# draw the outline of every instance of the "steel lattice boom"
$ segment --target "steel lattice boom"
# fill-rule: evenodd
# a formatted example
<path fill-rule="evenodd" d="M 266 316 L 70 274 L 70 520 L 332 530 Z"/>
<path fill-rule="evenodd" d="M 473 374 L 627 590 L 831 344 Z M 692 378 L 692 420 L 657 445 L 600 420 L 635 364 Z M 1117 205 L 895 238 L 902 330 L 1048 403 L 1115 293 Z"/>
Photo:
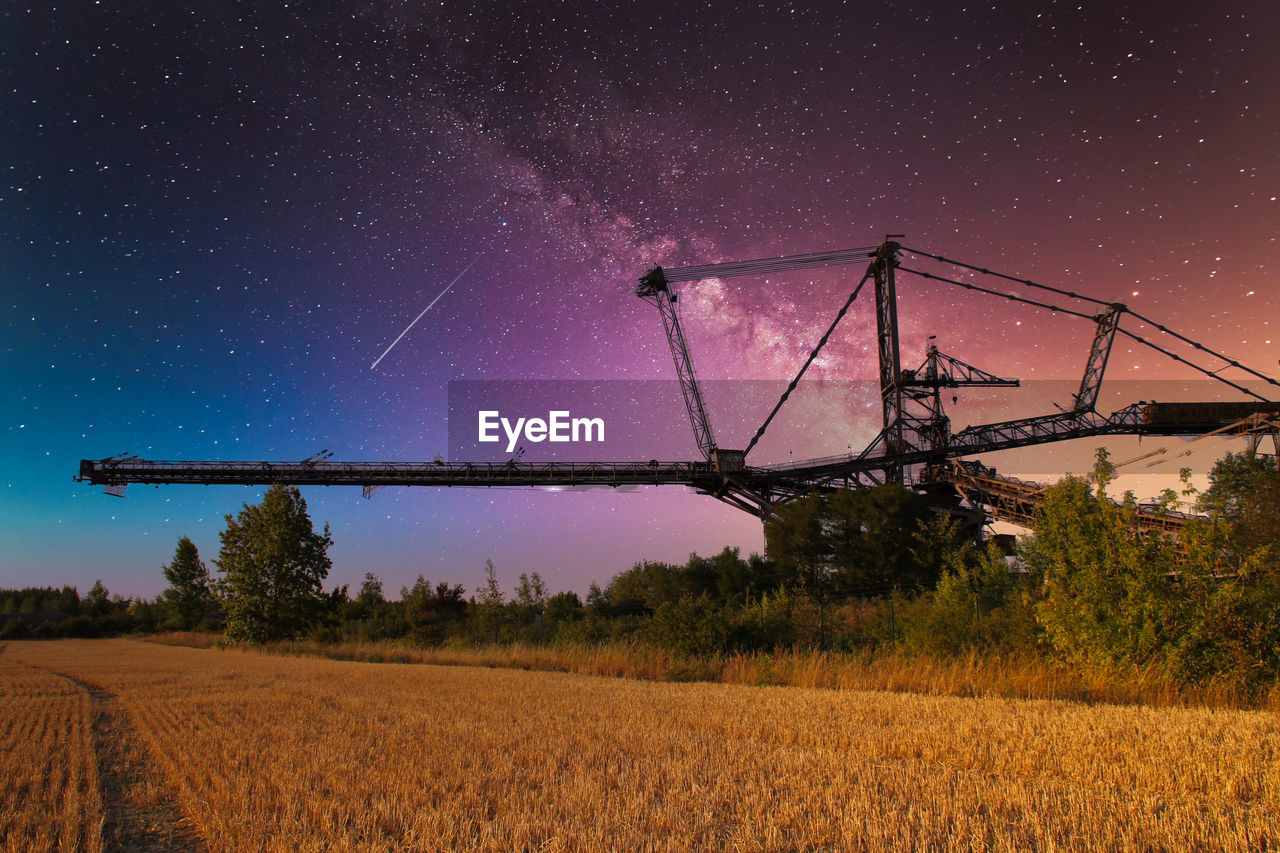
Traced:
<path fill-rule="evenodd" d="M 1034 513 L 1040 487 L 1005 478 L 977 462 L 953 462 L 961 457 L 1072 439 L 1110 435 L 1170 435 L 1239 434 L 1249 436 L 1253 450 L 1263 436 L 1271 436 L 1280 457 L 1280 404 L 1218 374 L 1231 366 L 1278 388 L 1280 382 L 1137 314 L 1135 318 L 1224 364 L 1214 370 L 1122 328 L 1127 307 L 961 263 L 886 240 L 881 246 L 671 269 L 655 268 L 640 278 L 635 294 L 657 307 L 702 460 L 576 463 L 332 462 L 327 453 L 301 462 L 151 461 L 128 457 L 81 461 L 78 479 L 120 494 L 131 483 L 359 485 L 367 495 L 386 485 L 485 487 L 617 487 L 646 485 L 687 486 L 763 518 L 784 503 L 816 491 L 912 481 L 932 487 L 945 483 L 995 516 L 1026 523 Z M 866 260 L 870 262 L 861 280 L 745 450 L 718 448 L 679 319 L 673 283 L 835 266 Z M 954 433 L 942 402 L 941 389 L 979 386 L 1018 387 L 1018 380 L 999 377 L 939 351 L 931 341 L 923 364 L 913 371 L 901 368 L 896 289 L 899 272 L 1094 321 L 1096 327 L 1080 385 L 1068 408 L 1035 417 L 970 426 Z M 882 429 L 861 452 L 782 465 L 748 465 L 747 456 L 854 303 L 867 280 L 874 281 Z M 1124 334 L 1255 399 L 1245 402 L 1179 403 L 1137 403 L 1105 415 L 1094 410 L 1116 334 Z M 903 251 L 1005 281 L 1102 306 L 1101 314 L 1091 314 L 901 265 Z M 1151 529 L 1173 531 L 1184 521 L 1148 512 L 1142 523 Z"/>

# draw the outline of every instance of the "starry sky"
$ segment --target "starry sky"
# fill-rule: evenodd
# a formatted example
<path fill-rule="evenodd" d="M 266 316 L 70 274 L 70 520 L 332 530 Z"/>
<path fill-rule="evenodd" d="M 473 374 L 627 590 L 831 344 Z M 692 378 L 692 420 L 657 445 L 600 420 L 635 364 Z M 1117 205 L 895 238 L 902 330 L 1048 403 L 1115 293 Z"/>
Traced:
<path fill-rule="evenodd" d="M 5 342 L 0 349 L 0 585 L 105 583 L 114 593 L 155 596 L 179 536 L 191 536 L 212 568 L 224 515 L 260 498 L 261 488 L 134 485 L 122 500 L 73 481 L 79 460 L 127 452 L 154 459 L 302 459 L 329 448 L 337 460 L 426 460 L 448 452 L 447 391 L 450 380 L 672 380 L 675 373 L 656 312 L 632 294 L 645 269 L 878 244 L 890 232 L 913 246 L 1130 306 L 1275 375 L 1280 221 L 1280 16 L 1270 0 L 1127 2 L 688 3 L 199 2 L 54 0 L 0 5 L 0 275 Z M 384 489 L 367 502 L 355 489 L 305 488 L 313 518 L 334 531 L 332 583 L 353 584 L 373 570 L 393 593 L 419 574 L 475 588 L 488 557 L 508 584 L 522 571 L 539 571 L 552 589 L 583 589 L 640 561 L 763 546 L 758 520 L 685 490 L 584 491 Z M 852 268 L 683 284 L 680 309 L 698 373 L 706 380 L 788 379 L 802 362 L 863 270 Z M 1092 332 L 1088 323 L 913 279 L 899 285 L 904 362 L 916 362 L 931 333 L 943 350 L 999 374 L 1068 385 L 1079 376 Z M 821 433 L 831 454 L 864 445 L 875 433 L 861 398 L 818 431 L 819 405 L 775 425 L 752 461 L 781 461 Z M 861 300 L 810 373 L 819 380 L 875 377 L 873 310 Z M 1196 374 L 1122 341 L 1108 370 L 1139 398 L 1145 381 L 1177 386 Z M 721 446 L 742 446 L 763 413 L 712 410 Z M 696 457 L 691 430 L 663 437 L 664 459 Z M 459 272 L 457 283 L 372 370 L 373 362 Z"/>

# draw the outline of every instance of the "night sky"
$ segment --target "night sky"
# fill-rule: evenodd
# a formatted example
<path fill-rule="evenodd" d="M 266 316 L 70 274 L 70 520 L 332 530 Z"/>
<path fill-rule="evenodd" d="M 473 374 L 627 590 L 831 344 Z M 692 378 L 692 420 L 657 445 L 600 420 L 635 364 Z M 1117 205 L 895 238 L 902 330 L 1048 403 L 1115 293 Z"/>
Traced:
<path fill-rule="evenodd" d="M 79 460 L 127 452 L 154 459 L 303 459 L 327 447 L 337 460 L 426 460 L 446 452 L 449 380 L 675 378 L 656 312 L 632 293 L 645 269 L 875 244 L 895 232 L 911 245 L 1129 306 L 1275 376 L 1280 256 L 1280 14 L 1271 0 L 1184 2 L 833 3 L 774 5 L 668 3 L 124 2 L 79 2 L 0 6 L 0 271 L 5 339 L 0 377 L 0 586 L 104 582 L 115 593 L 155 596 L 179 536 L 190 535 L 212 568 L 224 515 L 260 498 L 261 488 L 133 485 L 121 500 L 73 480 Z M 508 584 L 522 571 L 539 571 L 552 589 L 586 589 L 644 558 L 676 560 L 732 545 L 761 550 L 759 521 L 679 488 L 623 492 L 385 489 L 366 502 L 355 489 L 304 488 L 314 520 L 334 530 L 332 586 L 376 571 L 393 593 L 419 573 L 475 588 L 488 557 Z M 684 284 L 680 307 L 699 375 L 708 380 L 789 378 L 808 354 L 863 269 Z M 908 279 L 900 290 L 904 361 L 917 362 L 928 335 L 964 361 L 1025 380 L 1076 380 L 1092 334 L 1088 323 Z M 865 296 L 812 371 L 816 378 L 874 378 L 873 312 Z M 1127 382 L 1194 378 L 1176 363 L 1118 342 L 1108 375 Z M 760 417 L 713 411 L 723 446 L 742 446 Z M 804 442 L 795 419 L 753 461 L 779 460 Z M 875 432 L 865 417 L 830 439 L 832 453 L 863 446 Z M 459 272 L 462 277 L 376 367 L 370 365 Z M 696 457 L 691 430 L 669 435 L 665 459 Z"/>

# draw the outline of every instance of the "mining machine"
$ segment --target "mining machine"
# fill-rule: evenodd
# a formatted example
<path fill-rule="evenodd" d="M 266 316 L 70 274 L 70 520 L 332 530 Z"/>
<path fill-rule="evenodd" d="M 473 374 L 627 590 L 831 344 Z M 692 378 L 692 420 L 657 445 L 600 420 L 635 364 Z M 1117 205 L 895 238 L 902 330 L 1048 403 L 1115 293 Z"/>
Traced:
<path fill-rule="evenodd" d="M 971 456 L 1033 445 L 1109 435 L 1164 436 L 1244 435 L 1253 451 L 1268 437 L 1280 456 L 1280 404 L 1241 382 L 1280 388 L 1280 382 L 1117 303 L 1112 303 L 903 246 L 891 235 L 878 246 L 675 268 L 653 267 L 638 280 L 635 295 L 657 308 L 700 455 L 694 460 L 599 462 L 334 462 L 327 453 L 301 462 L 235 461 L 152 461 L 130 456 L 81 461 L 78 480 L 98 484 L 117 496 L 131 483 L 362 485 L 367 496 L 387 485 L 454 487 L 675 485 L 688 487 L 763 518 L 788 502 L 817 491 L 861 488 L 890 483 L 912 485 L 954 508 L 959 498 L 993 517 L 1026 524 L 1034 514 L 1044 487 L 1005 477 Z M 866 261 L 864 273 L 772 410 L 743 449 L 722 448 L 717 443 L 677 311 L 679 283 L 848 265 Z M 1079 387 L 1065 407 L 1035 417 L 973 425 L 954 431 L 943 404 L 944 390 L 978 387 L 1018 388 L 1020 380 L 997 376 L 928 345 L 920 367 L 903 370 L 898 328 L 897 281 L 904 274 L 1089 321 L 1095 329 Z M 749 456 L 869 281 L 873 287 L 881 424 L 878 432 L 860 452 L 781 464 L 751 465 Z M 1100 388 L 1114 341 L 1121 334 L 1233 389 L 1245 399 L 1231 402 L 1165 403 L 1141 401 L 1105 414 L 1096 410 Z M 1126 316 L 1179 342 L 1192 350 L 1191 358 L 1122 326 Z M 1146 530 L 1175 531 L 1185 520 L 1151 509 L 1142 512 L 1140 523 Z M 1228 367 L 1249 378 L 1237 381 L 1222 376 Z M 1068 298 L 1072 307 L 1047 303 L 1046 298 Z M 939 265 L 961 271 L 950 276 L 937 273 Z M 921 260 L 931 263 L 935 271 L 916 268 Z"/>

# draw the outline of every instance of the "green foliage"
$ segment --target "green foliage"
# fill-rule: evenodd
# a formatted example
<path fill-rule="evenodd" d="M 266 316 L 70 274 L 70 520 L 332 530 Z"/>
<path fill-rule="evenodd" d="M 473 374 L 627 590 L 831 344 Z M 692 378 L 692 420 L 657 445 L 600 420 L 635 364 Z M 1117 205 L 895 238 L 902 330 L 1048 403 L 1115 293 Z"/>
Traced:
<path fill-rule="evenodd" d="M 200 559 L 197 548 L 188 537 L 183 536 L 179 540 L 172 563 L 162 567 L 164 576 L 171 586 L 162 593 L 161 599 L 174 627 L 186 630 L 193 628 L 205 618 L 212 607 L 213 600 L 208 569 Z"/>
<path fill-rule="evenodd" d="M 400 588 L 400 602 L 405 611 L 405 615 L 412 621 L 417 622 L 431 619 L 442 614 L 460 614 L 466 611 L 465 590 L 462 585 L 450 585 L 444 582 L 439 583 L 433 588 L 423 575 L 419 574 L 412 588 Z"/>
<path fill-rule="evenodd" d="M 568 591 L 558 593 L 548 598 L 545 607 L 545 618 L 552 625 L 578 620 L 584 617 L 584 608 L 579 596 L 574 592 Z"/>
<path fill-rule="evenodd" d="M 674 603 L 685 597 L 697 598 L 704 595 L 711 601 L 739 604 L 777 587 L 777 576 L 773 565 L 756 554 L 744 560 L 738 548 L 726 548 L 716 555 L 707 559 L 692 553 L 687 563 L 677 564 L 654 561 L 644 561 L 615 576 L 603 593 L 593 584 L 594 590 L 588 594 L 588 605 L 634 611 L 640 608 L 655 609 L 665 603 Z"/>
<path fill-rule="evenodd" d="M 1110 460 L 1110 452 L 1104 447 L 1099 447 L 1095 453 L 1095 462 L 1093 474 L 1093 479 L 1096 485 L 1096 496 L 1104 499 L 1109 484 L 1114 480 L 1116 468 Z"/>
<path fill-rule="evenodd" d="M 454 638 L 461 636 L 468 611 L 464 586 L 440 582 L 433 587 L 420 573 L 413 587 L 401 590 L 400 609 L 410 637 L 416 642 L 426 645 L 441 645 Z"/>
<path fill-rule="evenodd" d="M 741 649 L 771 649 L 789 646 L 809 646 L 816 647 L 821 645 L 821 630 L 815 630 L 818 620 L 815 614 L 816 604 L 807 595 L 782 588 L 770 594 L 763 594 L 757 599 L 734 608 L 732 615 L 735 643 Z"/>
<path fill-rule="evenodd" d="M 31 587 L 19 589 L 0 589 L 0 624 L 10 631 L 40 638 L 103 636 L 133 630 L 141 630 L 137 617 L 147 615 L 148 603 L 141 599 L 136 601 L 117 595 L 111 595 L 99 579 L 90 597 L 81 600 L 76 587 Z M 12 619 L 3 618 L 12 614 L 19 614 Z"/>
<path fill-rule="evenodd" d="M 496 570 L 492 560 L 487 558 L 484 574 L 484 581 L 477 591 L 478 599 L 477 603 L 482 606 L 493 607 L 498 607 L 505 603 L 505 597 L 496 576 Z"/>
<path fill-rule="evenodd" d="M 1180 627 L 1173 602 L 1172 576 L 1177 563 L 1175 548 L 1159 539 L 1136 535 L 1136 508 L 1130 501 L 1118 506 L 1106 498 L 1101 484 L 1094 493 L 1082 479 L 1069 478 L 1048 489 L 1032 535 L 1024 544 L 1022 555 L 1034 576 L 1043 579 L 1044 595 L 1036 613 L 1051 645 L 1065 656 L 1080 663 L 1143 666 L 1157 661 Z"/>
<path fill-rule="evenodd" d="M 99 578 L 81 602 L 81 610 L 86 615 L 96 617 L 105 617 L 110 613 L 111 607 L 109 593 Z"/>
<path fill-rule="evenodd" d="M 1246 561 L 1280 564 L 1280 473 L 1274 459 L 1254 454 L 1229 454 L 1217 463 L 1210 475 L 1211 487 L 1198 499 L 1199 509 L 1214 521 L 1215 543 L 1225 559 L 1237 567 L 1243 567 Z"/>
<path fill-rule="evenodd" d="M 505 613 L 505 596 L 498 582 L 495 567 L 491 559 L 487 559 L 484 575 L 484 581 L 477 591 L 475 602 L 476 621 L 475 625 L 481 641 L 497 643 L 501 641 L 506 622 Z"/>
<path fill-rule="evenodd" d="M 1262 459 L 1244 454 L 1229 454 L 1213 468 L 1210 488 L 1198 501 L 1208 520 L 1187 525 L 1181 535 L 1181 547 L 1157 537 L 1136 535 L 1136 508 L 1128 498 L 1117 506 L 1105 497 L 1110 465 L 1104 453 L 1099 456 L 1097 491 L 1091 493 L 1084 481 L 1068 479 L 1050 488 L 1032 535 L 1021 552 L 1034 576 L 1043 580 L 1043 595 L 1035 611 L 1052 647 L 1069 660 L 1110 667 L 1157 665 L 1172 677 L 1189 682 L 1217 681 L 1252 690 L 1277 678 L 1280 667 L 1280 475 Z M 1178 494 L 1170 492 L 1161 503 L 1171 510 Z M 1184 475 L 1184 495 L 1192 493 Z"/>
<path fill-rule="evenodd" d="M 910 543 L 908 547 L 912 560 L 919 566 L 934 566 L 940 577 L 949 572 L 963 571 L 975 559 L 975 542 L 961 532 L 961 524 L 959 519 L 940 513 L 922 517 L 917 521 L 915 529 L 910 532 Z"/>
<path fill-rule="evenodd" d="M 940 566 L 929 557 L 919 557 L 911 552 L 921 525 L 928 525 L 932 515 L 923 497 L 897 484 L 868 489 L 846 490 L 811 495 L 786 506 L 765 522 L 765 536 L 779 581 L 792 588 L 810 590 L 812 594 L 874 596 L 894 589 L 917 590 L 931 588 L 939 576 Z"/>
<path fill-rule="evenodd" d="M 831 648 L 849 628 L 847 609 L 851 600 L 861 603 L 862 599 L 834 600 L 780 587 L 772 593 L 761 596 L 759 600 L 741 609 L 737 623 L 739 627 L 739 647 L 746 649 L 809 648 Z"/>
<path fill-rule="evenodd" d="M 1216 464 L 1210 476 L 1211 487 L 1197 501 L 1208 520 L 1190 525 L 1183 533 L 1187 554 L 1178 580 L 1184 606 L 1185 630 L 1170 651 L 1170 668 L 1180 677 L 1192 681 L 1216 680 L 1233 682 L 1245 688 L 1259 687 L 1280 675 L 1280 474 L 1273 459 L 1244 453 L 1227 455 Z"/>
<path fill-rule="evenodd" d="M 677 601 L 683 596 L 695 594 L 683 566 L 656 561 L 644 561 L 613 577 L 604 593 L 604 603 L 611 608 L 655 608 L 663 603 Z"/>
<path fill-rule="evenodd" d="M 829 532 L 830 501 L 826 495 L 816 494 L 791 502 L 764 521 L 764 532 L 768 551 L 784 584 L 792 589 L 805 589 L 824 592 L 829 588 L 834 559 L 834 549 Z"/>
<path fill-rule="evenodd" d="M 537 572 L 533 572 L 530 576 L 524 573 L 519 574 L 514 603 L 520 609 L 529 613 L 541 613 L 546 605 L 548 595 L 545 583 Z"/>
<path fill-rule="evenodd" d="M 363 608 L 372 609 L 386 603 L 382 580 L 372 572 L 367 572 L 355 600 Z"/>
<path fill-rule="evenodd" d="M 715 605 L 707 594 L 703 593 L 696 598 L 686 595 L 674 602 L 664 602 L 655 611 L 651 623 L 646 632 L 646 639 L 658 646 L 684 656 L 707 655 L 726 650 L 731 636 L 730 623 L 723 609 Z"/>
<path fill-rule="evenodd" d="M 744 560 L 740 554 L 740 549 L 727 547 L 711 558 L 702 558 L 695 554 L 690 554 L 689 572 L 702 579 L 701 588 L 727 604 L 741 605 L 750 600 L 777 588 L 780 580 L 773 564 L 754 553 Z"/>
<path fill-rule="evenodd" d="M 59 612 L 74 616 L 81 612 L 81 602 L 77 589 L 72 586 L 63 586 L 62 588 L 46 587 L 28 587 L 16 589 L 0 589 L 0 613 L 6 614 L 46 612 Z"/>
<path fill-rule="evenodd" d="M 227 528 L 221 534 L 222 547 L 216 565 L 223 574 L 227 596 L 227 639 L 234 642 L 259 642 L 300 636 L 314 625 L 328 601 L 322 586 L 332 564 L 327 553 L 332 541 L 327 524 L 322 534 L 315 532 L 305 502 L 297 488 L 275 485 L 268 491 L 260 505 L 245 505 L 237 518 L 226 516 Z"/>
<path fill-rule="evenodd" d="M 131 603 L 128 609 L 128 615 L 132 625 L 131 631 L 141 633 L 155 632 L 163 620 L 166 608 L 161 603 L 148 601 L 140 598 Z M 192 623 L 192 627 L 201 620 Z"/>
<path fill-rule="evenodd" d="M 834 565 L 837 589 L 857 595 L 860 591 L 890 588 L 913 590 L 932 588 L 939 574 L 939 566 L 918 560 L 912 553 L 916 532 L 930 517 L 930 510 L 921 496 L 905 488 L 894 485 L 867 489 L 836 492 L 832 497 L 834 529 Z"/>
<path fill-rule="evenodd" d="M 950 555 L 936 589 L 901 605 L 902 642 L 911 650 L 930 653 L 955 654 L 970 650 L 1007 650 L 1031 647 L 1035 641 L 1037 630 L 1029 586 L 1025 575 L 1012 572 L 1004 554 L 991 543 L 983 550 Z"/>
<path fill-rule="evenodd" d="M 1211 488 L 1197 499 L 1208 520 L 1186 525 L 1179 544 L 1138 533 L 1136 504 L 1130 494 L 1117 503 L 1106 496 L 1115 470 L 1102 450 L 1092 479 L 1067 479 L 1047 489 L 1041 512 L 1015 555 L 976 546 L 956 519 L 931 511 L 918 494 L 896 487 L 814 495 L 789 505 L 766 523 L 770 559 L 728 548 L 708 558 L 692 553 L 684 564 L 645 560 L 616 575 L 604 589 L 592 582 L 584 602 L 573 592 L 552 593 L 538 572 L 522 573 L 508 601 L 491 560 L 472 600 L 461 585 L 431 584 L 422 574 L 394 600 L 387 600 L 381 579 L 369 572 L 352 600 L 345 586 L 324 594 L 330 533 L 315 533 L 298 490 L 276 487 L 228 524 L 217 564 L 224 578 L 213 583 L 185 536 L 165 573 L 173 588 L 157 603 L 111 596 L 100 580 L 82 602 L 74 588 L 0 590 L 0 612 L 36 614 L 0 625 L 3 636 L 91 636 L 156 626 L 165 613 L 199 619 L 197 608 L 181 609 L 179 587 L 204 591 L 207 614 L 212 586 L 226 591 L 229 639 L 254 641 L 304 635 L 320 641 L 402 641 L 423 645 L 510 642 L 651 644 L 672 654 L 669 679 L 696 678 L 718 653 L 820 648 L 852 653 L 882 647 L 928 655 L 1046 652 L 1105 674 L 1158 670 L 1173 679 L 1251 691 L 1273 685 L 1280 674 L 1280 476 L 1269 459 L 1242 454 L 1225 457 L 1211 473 Z M 1185 471 L 1183 491 L 1166 490 L 1156 505 L 1170 513 L 1195 492 Z M 774 682 L 773 656 L 758 657 L 754 679 L 760 685 Z M 85 614 L 67 622 L 47 615 L 54 610 Z"/>

